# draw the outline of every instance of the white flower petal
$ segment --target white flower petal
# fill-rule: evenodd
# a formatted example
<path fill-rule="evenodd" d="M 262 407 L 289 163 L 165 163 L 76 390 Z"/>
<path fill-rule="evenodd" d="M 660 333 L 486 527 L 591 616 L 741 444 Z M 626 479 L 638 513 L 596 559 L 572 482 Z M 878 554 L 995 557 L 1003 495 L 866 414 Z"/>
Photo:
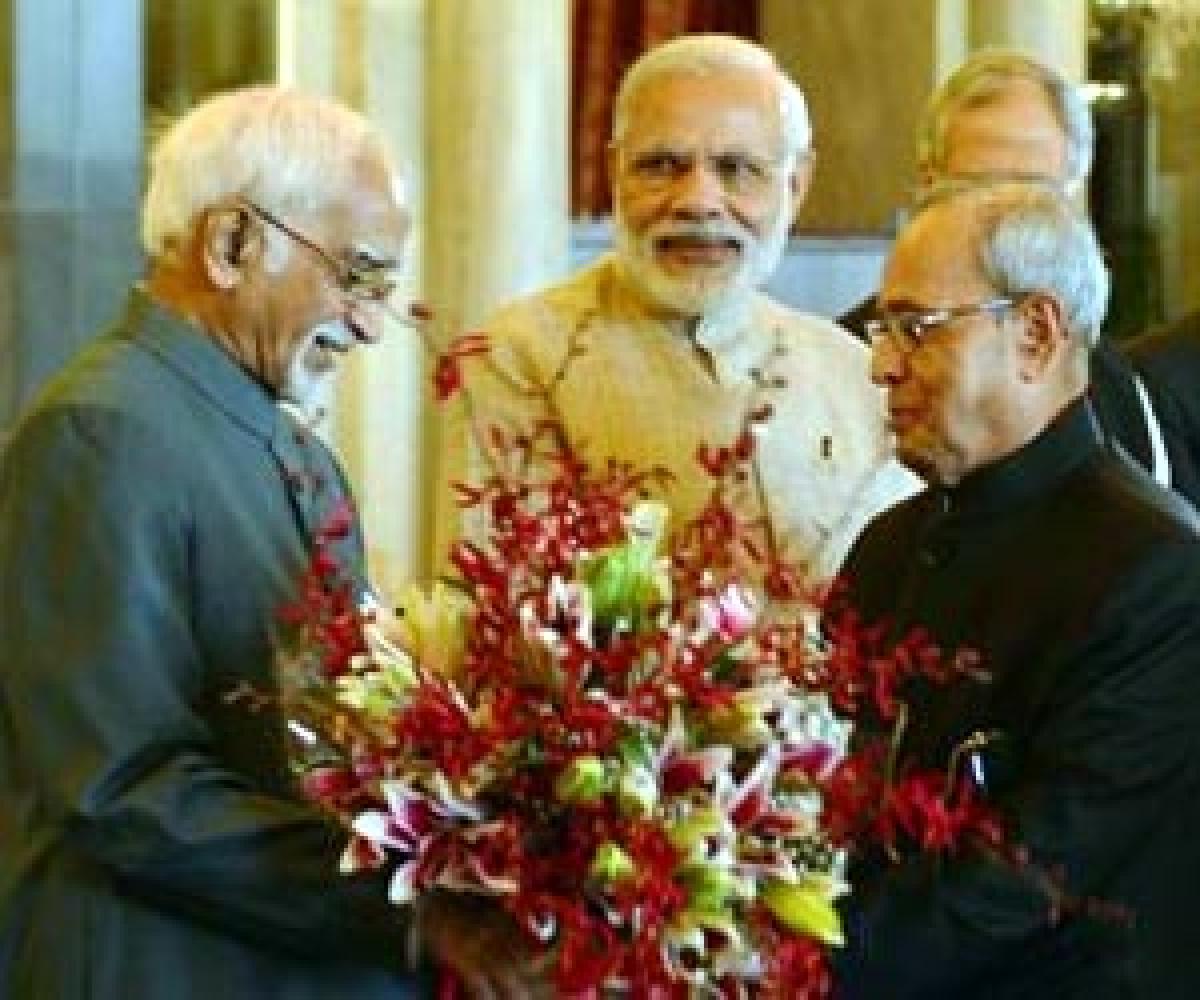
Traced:
<path fill-rule="evenodd" d="M 389 884 L 388 897 L 390 902 L 397 905 L 406 905 L 412 903 L 416 897 L 415 877 L 417 870 L 417 859 L 398 865 L 393 874 Z"/>

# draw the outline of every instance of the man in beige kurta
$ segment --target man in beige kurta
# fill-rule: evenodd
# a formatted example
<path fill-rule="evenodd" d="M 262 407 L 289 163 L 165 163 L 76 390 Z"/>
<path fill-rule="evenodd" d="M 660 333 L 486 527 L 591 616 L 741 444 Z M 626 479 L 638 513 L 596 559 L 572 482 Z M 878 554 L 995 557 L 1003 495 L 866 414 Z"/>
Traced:
<path fill-rule="evenodd" d="M 811 156 L 804 98 L 763 49 L 737 39 L 694 35 L 653 50 L 631 69 L 618 96 L 612 143 L 616 249 L 562 284 L 503 308 L 484 326 L 492 344 L 489 358 L 469 372 L 467 410 L 447 431 L 446 472 L 468 479 L 482 475 L 478 430 L 489 427 L 530 428 L 541 417 L 557 422 L 571 448 L 597 468 L 611 457 L 643 467 L 663 466 L 674 476 L 662 489 L 675 528 L 699 512 L 712 492 L 713 481 L 696 457 L 701 446 L 726 447 L 736 439 L 750 410 L 769 403 L 773 413 L 761 426 L 751 473 L 730 499 L 748 516 L 768 515 L 781 554 L 803 566 L 811 583 L 829 579 L 868 518 L 917 488 L 917 481 L 892 459 L 881 396 L 869 381 L 867 351 L 830 321 L 792 311 L 757 291 L 778 262 L 797 203 L 807 187 Z"/>

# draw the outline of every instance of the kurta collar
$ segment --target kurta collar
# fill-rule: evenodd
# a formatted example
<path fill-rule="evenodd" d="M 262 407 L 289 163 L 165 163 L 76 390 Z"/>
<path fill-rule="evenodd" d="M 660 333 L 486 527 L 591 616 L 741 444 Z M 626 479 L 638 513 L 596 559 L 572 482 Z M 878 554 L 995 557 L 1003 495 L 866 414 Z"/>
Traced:
<path fill-rule="evenodd" d="M 258 436 L 268 440 L 276 438 L 290 424 L 271 395 L 242 369 L 215 341 L 154 301 L 140 285 L 131 290 L 122 327 L 127 335 L 139 341 L 214 403 L 232 419 Z"/>
<path fill-rule="evenodd" d="M 963 515 L 986 514 L 1008 509 L 1045 492 L 1064 479 L 1103 446 L 1100 432 L 1089 404 L 1082 397 L 1071 404 L 1035 439 L 1011 455 L 971 473 L 957 487 L 934 490 L 946 511 Z"/>

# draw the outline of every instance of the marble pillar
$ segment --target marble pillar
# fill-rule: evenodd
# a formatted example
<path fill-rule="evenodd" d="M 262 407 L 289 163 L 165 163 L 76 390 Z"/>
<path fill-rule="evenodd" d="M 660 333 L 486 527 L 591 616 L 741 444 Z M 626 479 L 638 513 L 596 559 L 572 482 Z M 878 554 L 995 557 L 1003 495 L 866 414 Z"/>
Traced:
<path fill-rule="evenodd" d="M 937 0 L 935 7 L 935 75 L 938 86 L 968 57 L 970 45 L 969 35 L 970 15 L 969 0 Z"/>
<path fill-rule="evenodd" d="M 457 0 L 428 3 L 426 65 L 426 207 L 423 260 L 425 292 L 437 313 L 436 334 L 443 341 L 478 324 L 499 304 L 562 277 L 567 270 L 569 235 L 569 0 Z M 445 481 L 462 460 L 442 447 L 447 436 L 444 418 L 437 414 L 427 424 L 428 477 L 436 497 L 425 521 L 431 564 L 439 562 L 456 517 Z"/>
<path fill-rule="evenodd" d="M 414 219 L 410 271 L 413 289 L 437 311 L 436 336 L 443 340 L 479 321 L 497 304 L 562 276 L 567 268 L 569 231 L 568 174 L 569 0 L 452 0 L 279 0 L 280 79 L 336 97 L 365 112 L 384 132 L 405 168 L 405 184 Z M 364 515 L 372 573 L 382 589 L 393 593 L 404 581 L 426 575 L 442 542 L 434 542 L 442 478 L 437 467 L 441 413 L 428 397 L 423 354 L 410 332 L 396 325 L 381 344 L 352 356 L 332 402 L 328 435 L 348 470 Z"/>
<path fill-rule="evenodd" d="M 365 524 L 372 575 L 384 594 L 395 594 L 402 584 L 424 573 L 426 540 L 421 522 L 427 505 L 423 463 L 423 424 L 427 419 L 421 347 L 411 329 L 393 323 L 381 343 L 353 354 L 340 382 L 334 412 L 335 442 L 356 488 Z M 397 301 L 410 297 L 421 284 L 424 205 L 425 38 L 427 10 L 436 0 L 339 0 L 337 80 L 342 98 L 363 111 L 383 132 L 400 166 L 407 203 L 414 222 L 406 262 L 406 284 Z"/>
<path fill-rule="evenodd" d="M 1086 79 L 1088 12 L 1087 0 L 970 0 L 970 45 L 973 50 L 989 45 L 997 45 L 1018 48 L 1056 68 L 1071 80 L 1080 81 Z"/>
<path fill-rule="evenodd" d="M 420 279 L 423 157 L 425 0 L 280 0 L 278 11 L 278 61 L 280 82 L 336 98 L 366 114 L 382 130 L 397 160 L 414 223 L 406 266 L 407 295 Z M 322 433 L 333 446 L 348 473 L 364 519 L 370 571 L 381 592 L 390 593 L 423 570 L 421 513 L 425 507 L 421 449 L 425 414 L 421 352 L 410 330 L 399 324 L 390 324 L 380 344 L 354 352 L 344 364 Z"/>

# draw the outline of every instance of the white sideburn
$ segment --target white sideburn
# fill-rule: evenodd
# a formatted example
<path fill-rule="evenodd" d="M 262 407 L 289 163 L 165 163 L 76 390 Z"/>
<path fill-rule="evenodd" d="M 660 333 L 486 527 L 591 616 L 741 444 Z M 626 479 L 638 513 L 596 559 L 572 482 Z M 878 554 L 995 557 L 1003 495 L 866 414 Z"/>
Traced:
<path fill-rule="evenodd" d="M 280 392 L 281 398 L 295 407 L 303 416 L 305 422 L 320 422 L 328 408 L 333 378 L 337 370 L 337 355 L 347 353 L 356 342 L 356 338 L 346 324 L 338 321 L 329 321 L 313 327 L 302 339 L 290 358 Z"/>

